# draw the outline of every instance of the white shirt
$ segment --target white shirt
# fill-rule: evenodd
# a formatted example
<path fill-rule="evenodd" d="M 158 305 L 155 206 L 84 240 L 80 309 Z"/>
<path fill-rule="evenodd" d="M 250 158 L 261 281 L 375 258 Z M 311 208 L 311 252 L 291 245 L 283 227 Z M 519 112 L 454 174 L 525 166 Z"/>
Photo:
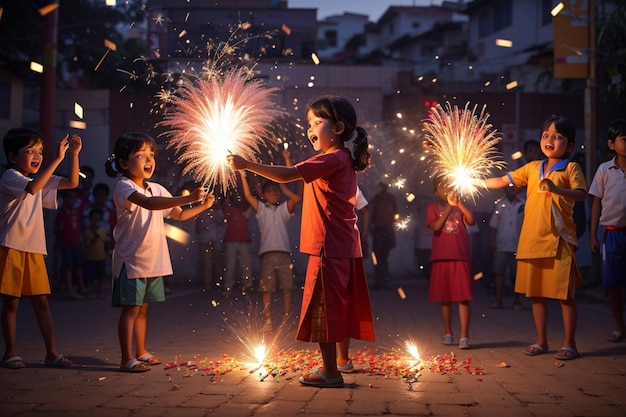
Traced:
<path fill-rule="evenodd" d="M 368 202 L 364 196 L 360 188 L 360 187 L 357 186 L 356 195 L 356 199 L 355 208 L 357 211 L 368 205 Z"/>
<path fill-rule="evenodd" d="M 589 194 L 601 199 L 601 214 L 599 222 L 601 226 L 615 226 L 622 227 L 626 226 L 626 174 L 616 163 L 615 158 L 610 161 L 604 162 L 599 166 L 589 189 Z"/>
<path fill-rule="evenodd" d="M 259 256 L 266 252 L 273 251 L 291 252 L 290 244 L 287 226 L 288 220 L 292 218 L 293 214 L 288 211 L 288 204 L 284 202 L 274 207 L 269 206 L 259 201 L 256 216 L 260 230 L 260 235 Z"/>
<path fill-rule="evenodd" d="M 7 169 L 0 179 L 0 245 L 9 248 L 25 252 L 47 255 L 43 208 L 52 209 L 57 209 L 57 188 L 62 177 L 52 175 L 41 191 L 33 195 L 24 191 L 31 179 L 25 176 L 15 169 Z"/>
<path fill-rule="evenodd" d="M 117 214 L 117 221 L 113 234 L 115 241 L 115 245 L 113 253 L 113 275 L 118 277 L 123 264 L 125 264 L 128 278 L 148 278 L 172 275 L 173 271 L 168 247 L 164 229 L 164 220 L 169 214 L 172 209 L 160 210 L 149 210 L 132 203 L 127 198 L 135 192 L 140 193 L 149 197 L 155 196 L 172 197 L 170 193 L 162 186 L 156 183 L 148 182 L 145 190 L 126 177 L 116 183 L 113 196 Z"/>
<path fill-rule="evenodd" d="M 495 241 L 496 247 L 496 251 L 501 252 L 516 252 L 519 239 L 524 212 L 524 202 L 519 199 L 516 194 L 516 198 L 511 203 L 505 196 L 498 201 L 489 223 L 489 227 L 497 229 Z"/>

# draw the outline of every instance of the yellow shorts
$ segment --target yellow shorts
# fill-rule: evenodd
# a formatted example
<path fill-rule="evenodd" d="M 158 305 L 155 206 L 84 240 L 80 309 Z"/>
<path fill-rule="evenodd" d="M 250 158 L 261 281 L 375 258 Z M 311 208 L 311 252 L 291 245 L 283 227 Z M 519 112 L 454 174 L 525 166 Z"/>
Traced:
<path fill-rule="evenodd" d="M 48 274 L 44 258 L 44 255 L 20 251 L 5 247 L 0 246 L 0 294 L 3 294 L 16 297 L 49 294 L 51 293 Z"/>

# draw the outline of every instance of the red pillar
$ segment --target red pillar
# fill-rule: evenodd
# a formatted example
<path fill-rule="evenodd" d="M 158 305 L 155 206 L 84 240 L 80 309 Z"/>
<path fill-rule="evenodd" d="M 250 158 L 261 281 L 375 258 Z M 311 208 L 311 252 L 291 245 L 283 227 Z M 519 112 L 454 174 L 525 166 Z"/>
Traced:
<path fill-rule="evenodd" d="M 39 129 L 44 139 L 44 161 L 54 158 L 56 138 L 54 137 L 56 96 L 57 44 L 58 8 L 42 17 L 44 20 L 43 71 L 40 100 L 40 125 Z M 59 0 L 53 0 L 55 4 Z"/>

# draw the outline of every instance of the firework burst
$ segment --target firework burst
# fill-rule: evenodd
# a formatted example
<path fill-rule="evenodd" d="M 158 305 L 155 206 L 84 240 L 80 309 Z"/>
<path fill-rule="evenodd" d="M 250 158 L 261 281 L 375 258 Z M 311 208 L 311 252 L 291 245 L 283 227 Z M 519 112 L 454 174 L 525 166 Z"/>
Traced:
<path fill-rule="evenodd" d="M 259 80 L 250 80 L 245 69 L 240 68 L 230 70 L 221 77 L 214 76 L 207 79 L 197 79 L 182 85 L 171 99 L 171 107 L 165 112 L 163 121 L 158 124 L 169 129 L 162 134 L 168 137 L 168 148 L 174 148 L 178 155 L 177 162 L 183 166 L 182 175 L 191 174 L 195 180 L 212 188 L 219 184 L 224 191 L 237 183 L 237 176 L 225 163 L 227 155 L 232 152 L 250 160 L 258 160 L 261 148 L 277 145 L 277 141 L 271 133 L 271 122 L 283 114 L 272 101 L 271 97 L 278 88 L 267 88 Z"/>
<path fill-rule="evenodd" d="M 492 125 L 487 123 L 489 115 L 486 111 L 486 105 L 481 109 L 480 113 L 476 115 L 477 105 L 470 109 L 470 103 L 466 104 L 464 109 L 459 109 L 456 105 L 452 107 L 448 101 L 445 108 L 440 105 L 431 108 L 429 117 L 424 123 L 423 129 L 426 137 L 425 145 L 428 151 L 430 161 L 436 173 L 442 175 L 449 180 L 452 187 L 459 194 L 474 197 L 478 191 L 473 180 L 486 178 L 494 168 L 504 168 L 505 163 L 496 147 L 501 138 Z"/>

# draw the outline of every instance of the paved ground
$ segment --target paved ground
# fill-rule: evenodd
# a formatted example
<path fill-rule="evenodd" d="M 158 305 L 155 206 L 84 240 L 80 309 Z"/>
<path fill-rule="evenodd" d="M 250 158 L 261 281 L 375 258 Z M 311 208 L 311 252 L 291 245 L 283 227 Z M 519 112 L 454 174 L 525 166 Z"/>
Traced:
<path fill-rule="evenodd" d="M 371 292 L 379 340 L 373 345 L 354 340 L 351 352 L 361 372 L 345 376 L 345 389 L 321 389 L 301 386 L 297 380 L 299 369 L 317 366 L 316 345 L 293 341 L 295 330 L 293 321 L 280 328 L 272 342 L 273 352 L 267 361 L 274 373 L 248 363 L 250 355 L 244 345 L 253 343 L 260 327 L 258 296 L 254 294 L 226 302 L 200 290 L 175 288 L 165 303 L 153 305 L 149 315 L 148 347 L 165 362 L 140 375 L 119 372 L 119 350 L 116 333 L 118 310 L 108 306 L 108 301 L 67 301 L 51 298 L 60 350 L 77 362 L 73 367 L 60 369 L 43 366 L 44 351 L 29 302 L 24 299 L 19 314 L 18 345 L 28 368 L 19 370 L 0 369 L 0 416 L 184 416 L 353 416 L 626 416 L 626 343 L 613 344 L 604 340 L 613 327 L 607 305 L 599 300 L 579 299 L 578 345 L 582 358 L 560 363 L 552 356 L 563 340 L 558 303 L 552 303 L 549 327 L 550 354 L 529 358 L 521 353 L 524 346 L 535 341 L 531 311 L 493 310 L 487 307 L 492 297 L 480 286 L 472 303 L 471 350 L 440 344 L 442 333 L 438 305 L 426 301 L 427 282 L 418 278 L 394 284 L 394 289 Z M 416 365 L 404 347 L 407 340 L 417 343 L 423 361 Z M 297 311 L 301 293 L 294 296 Z M 397 289 L 399 285 L 404 292 L 404 299 Z"/>

